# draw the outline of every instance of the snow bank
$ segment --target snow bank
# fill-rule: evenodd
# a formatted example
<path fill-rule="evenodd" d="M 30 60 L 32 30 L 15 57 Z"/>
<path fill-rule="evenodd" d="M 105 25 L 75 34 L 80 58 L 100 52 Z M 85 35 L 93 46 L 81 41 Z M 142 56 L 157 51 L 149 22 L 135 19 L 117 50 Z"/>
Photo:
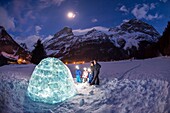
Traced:
<path fill-rule="evenodd" d="M 23 108 L 26 91 L 26 90 L 28 86 L 28 80 L 26 79 L 17 79 L 13 76 L 10 77 L 5 75 L 6 74 L 1 74 L 0 85 L 0 112 L 3 113 L 14 113 L 14 112 L 18 113 L 23 112 Z"/>

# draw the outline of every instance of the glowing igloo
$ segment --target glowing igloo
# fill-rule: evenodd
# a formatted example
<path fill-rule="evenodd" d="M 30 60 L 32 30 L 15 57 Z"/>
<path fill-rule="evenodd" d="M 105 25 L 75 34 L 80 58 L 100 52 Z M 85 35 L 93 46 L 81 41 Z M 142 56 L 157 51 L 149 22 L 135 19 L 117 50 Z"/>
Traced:
<path fill-rule="evenodd" d="M 45 58 L 47 59 L 43 59 L 35 68 L 30 79 L 28 89 L 28 95 L 32 100 L 42 102 L 53 104 L 64 101 L 65 100 L 75 95 L 76 93 L 76 87 L 75 89 L 73 78 L 69 69 L 63 62 L 56 58 Z"/>

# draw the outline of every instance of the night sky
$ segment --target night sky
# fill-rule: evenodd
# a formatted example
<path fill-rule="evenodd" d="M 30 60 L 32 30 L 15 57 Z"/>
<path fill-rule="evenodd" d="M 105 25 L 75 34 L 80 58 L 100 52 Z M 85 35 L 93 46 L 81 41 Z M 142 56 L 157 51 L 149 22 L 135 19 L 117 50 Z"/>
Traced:
<path fill-rule="evenodd" d="M 54 34 L 66 26 L 70 27 L 74 30 L 80 31 L 80 32 L 86 29 L 97 26 L 103 29 L 107 28 L 114 27 L 122 23 L 123 21 L 135 18 L 139 19 L 150 24 L 161 34 L 166 26 L 168 21 L 170 21 L 170 1 L 166 0 L 0 0 L 0 25 L 5 27 L 7 31 L 13 38 L 19 42 L 25 42 L 29 45 L 35 42 L 39 38 L 43 39 L 47 38 L 51 38 Z M 70 15 L 68 16 L 69 11 Z"/>

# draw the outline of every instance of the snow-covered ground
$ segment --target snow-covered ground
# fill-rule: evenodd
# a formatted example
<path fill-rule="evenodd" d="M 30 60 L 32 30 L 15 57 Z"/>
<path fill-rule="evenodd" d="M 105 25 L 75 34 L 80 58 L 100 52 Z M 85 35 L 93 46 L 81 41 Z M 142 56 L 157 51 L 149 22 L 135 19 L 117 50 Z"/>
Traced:
<path fill-rule="evenodd" d="M 109 113 L 170 113 L 170 90 L 169 86 L 170 82 L 170 57 L 159 57 L 157 58 L 141 60 L 131 60 L 108 62 L 99 62 L 102 66 L 100 74 L 100 80 L 101 82 L 99 86 L 91 86 L 87 83 L 75 83 L 75 87 L 77 88 L 78 94 L 72 98 L 63 102 L 56 104 L 52 105 L 48 104 L 35 102 L 30 99 L 26 94 L 28 85 L 28 82 L 35 65 L 9 65 L 0 67 L 0 113 L 23 113 L 27 112 L 32 113 L 36 112 L 41 113 L 104 113 L 102 112 Z M 71 64 L 68 65 L 74 77 L 74 71 L 75 65 Z M 89 63 L 80 65 L 81 68 L 89 66 Z"/>

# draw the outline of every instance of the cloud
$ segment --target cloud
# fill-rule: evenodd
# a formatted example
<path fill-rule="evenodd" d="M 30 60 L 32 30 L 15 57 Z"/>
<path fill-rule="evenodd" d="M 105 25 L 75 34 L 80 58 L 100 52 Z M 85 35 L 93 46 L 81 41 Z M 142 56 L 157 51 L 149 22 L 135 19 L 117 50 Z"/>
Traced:
<path fill-rule="evenodd" d="M 4 8 L 0 7 L 0 26 L 4 26 L 6 28 L 4 29 L 10 30 L 8 29 L 14 30 L 15 27 L 14 18 L 10 17 L 7 12 Z"/>
<path fill-rule="evenodd" d="M 157 13 L 154 15 L 148 14 L 149 11 L 155 8 L 155 4 L 152 3 L 150 6 L 146 4 L 140 5 L 141 4 L 135 5 L 135 8 L 130 12 L 138 19 L 146 19 L 147 20 L 158 19 L 162 18 L 162 15 L 158 15 L 158 13 Z"/>
<path fill-rule="evenodd" d="M 39 7 L 42 9 L 49 7 L 52 5 L 55 5 L 60 6 L 62 2 L 66 1 L 64 0 L 39 0 Z"/>
<path fill-rule="evenodd" d="M 25 22 L 27 21 L 23 18 L 22 14 L 24 10 L 25 13 L 25 9 L 29 8 L 28 7 L 27 4 L 30 4 L 25 2 L 26 1 L 20 0 L 13 0 L 12 2 L 12 6 L 11 7 L 13 11 L 12 10 L 12 15 L 14 15 L 14 17 L 18 19 L 21 24 L 27 23 Z"/>
<path fill-rule="evenodd" d="M 37 18 L 33 15 L 33 11 L 31 10 L 27 12 L 25 16 L 26 18 L 35 19 Z"/>
<path fill-rule="evenodd" d="M 39 13 L 45 8 L 51 7 L 52 5 L 55 6 L 53 5 L 58 6 L 59 6 L 66 0 L 29 0 L 26 2 L 23 0 L 11 0 L 13 1 L 9 2 L 11 7 L 10 9 L 12 9 L 11 14 L 12 15 L 13 15 L 18 23 L 23 24 L 27 24 L 30 19 L 35 20 L 35 19 L 40 17 Z"/>
<path fill-rule="evenodd" d="M 160 0 L 158 1 L 166 3 L 168 0 Z"/>
<path fill-rule="evenodd" d="M 62 5 L 60 4 L 66 0 L 52 0 L 52 3 L 57 4 L 58 6 Z"/>
<path fill-rule="evenodd" d="M 123 12 L 128 13 L 129 12 L 125 5 L 124 5 L 122 6 L 121 6 L 119 10 Z"/>
<path fill-rule="evenodd" d="M 107 33 L 109 29 L 109 28 L 98 26 L 95 27 L 83 29 L 79 29 L 73 30 L 74 35 L 83 35 L 87 33 L 89 31 L 93 29 L 95 29 L 99 31 L 101 31 L 105 33 Z"/>
<path fill-rule="evenodd" d="M 150 5 L 150 9 L 155 9 L 156 8 L 156 4 L 155 3 L 151 3 Z"/>
<path fill-rule="evenodd" d="M 91 20 L 93 23 L 96 23 L 98 20 L 95 18 Z"/>
<path fill-rule="evenodd" d="M 24 39 L 22 38 L 24 37 L 18 37 L 20 36 L 16 37 L 15 36 L 16 43 L 17 41 L 20 45 L 20 43 L 25 43 L 30 51 L 32 51 L 34 48 L 34 44 L 38 41 L 36 40 L 41 39 L 41 37 L 37 35 L 31 35 L 29 36 Z"/>
<path fill-rule="evenodd" d="M 23 37 L 20 36 L 14 37 L 15 41 L 19 43 L 20 44 L 21 43 L 25 43 L 30 51 L 32 51 L 34 48 L 34 46 L 38 39 L 39 39 L 43 42 L 42 43 L 51 39 L 52 38 L 54 37 L 51 35 L 46 36 L 48 37 L 41 38 L 44 36 L 36 35 L 29 35 L 31 36 L 27 36 L 24 40 Z"/>
<path fill-rule="evenodd" d="M 147 13 L 148 13 L 149 9 L 149 6 L 145 4 L 144 3 L 142 7 L 141 7 L 138 5 L 137 4 L 133 10 L 132 9 L 132 14 L 138 19 L 140 19 L 145 18 Z"/>
<path fill-rule="evenodd" d="M 157 13 L 154 15 L 150 15 L 150 13 L 147 17 L 148 20 L 157 19 L 159 19 L 163 17 L 162 15 L 158 15 Z"/>
<path fill-rule="evenodd" d="M 42 28 L 39 26 L 35 26 L 35 30 L 37 35 L 39 35 L 39 32 Z"/>
<path fill-rule="evenodd" d="M 20 15 L 22 11 L 20 10 L 26 8 L 26 2 L 25 2 L 22 0 L 13 0 L 12 2 L 13 8 L 12 6 L 13 10 L 13 14 L 14 13 L 17 15 L 15 16 L 20 16 Z"/>

